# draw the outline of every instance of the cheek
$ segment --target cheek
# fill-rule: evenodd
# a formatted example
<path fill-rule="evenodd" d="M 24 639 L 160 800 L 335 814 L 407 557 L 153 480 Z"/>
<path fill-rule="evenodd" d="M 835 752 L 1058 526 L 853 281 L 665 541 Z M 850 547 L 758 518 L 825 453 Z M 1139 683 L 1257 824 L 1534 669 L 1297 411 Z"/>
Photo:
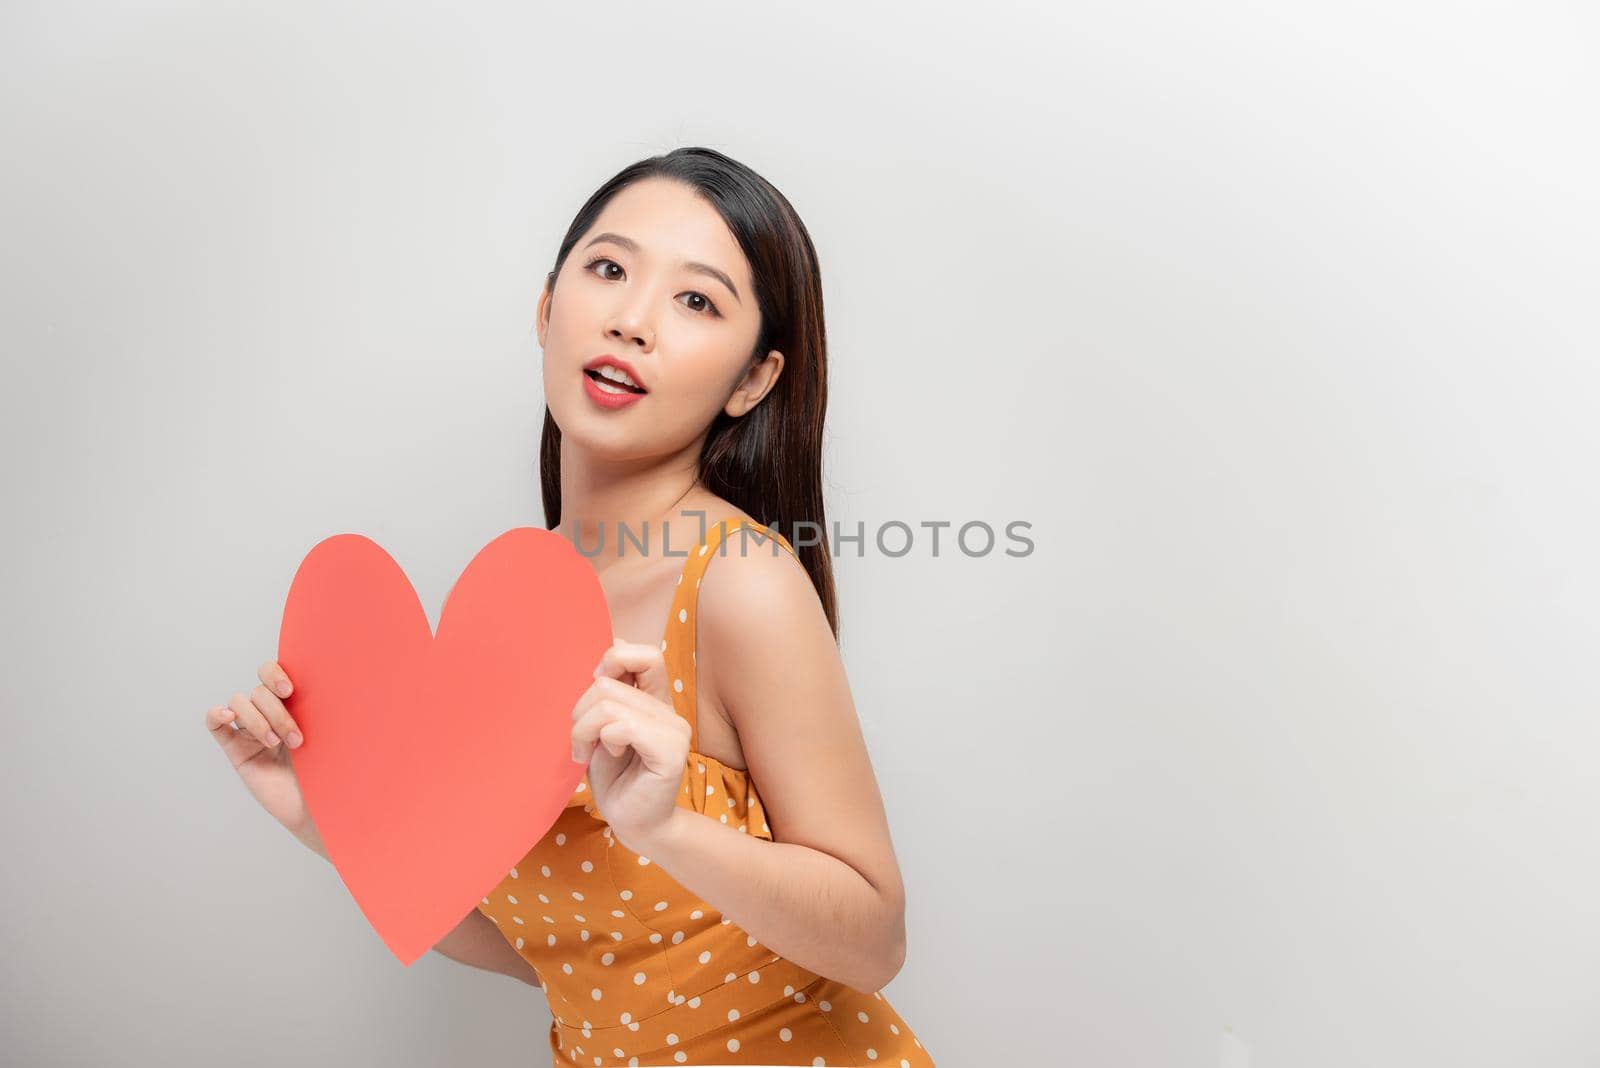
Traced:
<path fill-rule="evenodd" d="M 547 361 L 572 356 L 575 336 L 584 324 L 599 324 L 599 310 L 590 306 L 592 299 L 580 285 L 572 285 L 567 288 L 559 290 L 549 308 L 549 320 L 546 326 L 544 345 Z M 594 329 L 597 334 L 600 326 L 594 325 Z"/>
<path fill-rule="evenodd" d="M 730 391 L 730 375 L 726 359 L 716 354 L 689 354 L 674 359 L 671 380 L 668 385 L 669 403 L 662 406 L 668 413 L 667 417 L 675 424 L 692 424 L 695 430 L 703 430 L 723 407 Z"/>
<path fill-rule="evenodd" d="M 578 378 L 584 361 L 604 350 L 601 335 L 602 310 L 590 306 L 594 299 L 579 285 L 559 290 L 551 305 L 542 348 L 541 372 L 547 398 L 574 384 L 582 385 Z"/>

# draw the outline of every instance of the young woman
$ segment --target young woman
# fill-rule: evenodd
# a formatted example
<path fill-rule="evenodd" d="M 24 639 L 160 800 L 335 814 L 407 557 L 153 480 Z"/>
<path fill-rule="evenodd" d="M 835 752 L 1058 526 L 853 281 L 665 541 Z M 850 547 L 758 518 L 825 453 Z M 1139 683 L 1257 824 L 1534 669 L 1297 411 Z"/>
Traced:
<path fill-rule="evenodd" d="M 880 992 L 905 959 L 904 892 L 882 804 L 840 659 L 831 565 L 826 545 L 783 536 L 781 527 L 826 532 L 819 462 L 826 401 L 825 333 L 819 268 L 809 234 L 784 196 L 750 169 L 709 148 L 685 148 L 628 166 L 591 196 L 569 227 L 537 308 L 546 398 L 540 472 L 547 525 L 569 537 L 595 565 L 618 637 L 573 709 L 572 754 L 588 771 L 554 826 L 436 949 L 451 958 L 539 983 L 554 1014 L 548 1040 L 556 1066 L 710 1064 L 933 1066 L 928 1053 Z M 321 853 L 284 752 L 300 739 L 281 699 L 291 687 L 277 663 L 266 663 L 256 689 L 208 712 L 207 723 L 254 794 L 307 845 Z"/>

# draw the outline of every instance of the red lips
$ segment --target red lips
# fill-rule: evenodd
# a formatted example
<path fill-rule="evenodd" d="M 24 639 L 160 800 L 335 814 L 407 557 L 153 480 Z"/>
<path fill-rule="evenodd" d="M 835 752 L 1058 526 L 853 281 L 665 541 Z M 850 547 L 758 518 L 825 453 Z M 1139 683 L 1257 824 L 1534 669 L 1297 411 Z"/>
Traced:
<path fill-rule="evenodd" d="M 642 391 L 649 391 L 643 378 L 633 366 L 620 358 L 609 354 L 603 354 L 596 357 L 583 366 L 586 371 L 598 371 L 601 367 L 609 365 L 627 374 L 633 383 Z"/>

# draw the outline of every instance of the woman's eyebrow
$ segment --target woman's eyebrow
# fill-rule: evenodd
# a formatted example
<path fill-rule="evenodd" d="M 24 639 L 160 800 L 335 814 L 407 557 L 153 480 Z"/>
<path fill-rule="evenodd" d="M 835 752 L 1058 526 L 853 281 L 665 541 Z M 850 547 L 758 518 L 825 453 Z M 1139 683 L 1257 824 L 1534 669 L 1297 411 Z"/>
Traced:
<path fill-rule="evenodd" d="M 682 264 L 688 270 L 710 276 L 721 282 L 742 306 L 742 300 L 735 285 L 726 273 L 710 265 L 692 261 Z M 622 235 L 610 232 L 602 232 L 585 243 L 585 248 L 603 241 L 608 241 L 635 253 L 641 251 L 638 243 Z"/>

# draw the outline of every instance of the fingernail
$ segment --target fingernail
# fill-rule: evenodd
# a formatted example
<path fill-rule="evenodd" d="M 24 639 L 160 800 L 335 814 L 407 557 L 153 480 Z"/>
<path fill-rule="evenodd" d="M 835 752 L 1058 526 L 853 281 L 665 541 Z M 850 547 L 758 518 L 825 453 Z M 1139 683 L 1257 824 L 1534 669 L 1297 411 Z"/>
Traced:
<path fill-rule="evenodd" d="M 270 731 L 266 737 L 266 744 L 269 748 L 279 744 L 280 740 L 274 732 Z"/>
<path fill-rule="evenodd" d="M 303 740 L 302 735 L 297 731 L 291 731 L 288 737 L 288 743 L 291 748 L 297 748 L 302 744 Z"/>
<path fill-rule="evenodd" d="M 277 692 L 280 697 L 285 697 L 289 695 L 291 687 L 287 681 L 280 681 L 277 685 Z"/>

